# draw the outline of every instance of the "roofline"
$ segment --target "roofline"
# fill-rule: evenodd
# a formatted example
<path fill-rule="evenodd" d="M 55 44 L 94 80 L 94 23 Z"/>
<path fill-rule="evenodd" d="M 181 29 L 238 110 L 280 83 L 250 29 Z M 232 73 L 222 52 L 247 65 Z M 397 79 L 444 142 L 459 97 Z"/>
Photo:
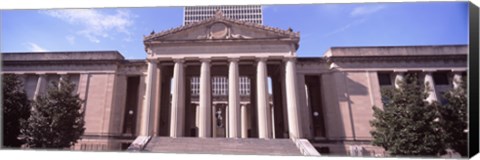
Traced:
<path fill-rule="evenodd" d="M 468 44 L 435 44 L 433 45 L 401 45 L 395 46 L 395 45 L 377 46 L 334 46 L 330 47 L 325 51 L 322 53 L 323 57 L 325 57 L 326 56 L 328 52 L 330 52 L 335 49 L 341 49 L 360 48 L 405 48 L 424 47 L 463 47 L 467 47 L 470 45 Z"/>
<path fill-rule="evenodd" d="M 1 53 L 2 56 L 11 55 L 32 54 L 36 54 L 38 55 L 45 54 L 83 54 L 114 54 L 122 59 L 126 59 L 119 51 L 115 50 L 101 50 L 97 51 L 57 51 L 39 52 L 1 52 Z"/>
<path fill-rule="evenodd" d="M 57 54 L 74 53 L 113 53 L 111 52 L 121 54 L 119 51 L 115 50 L 101 50 L 97 51 L 91 50 L 89 51 L 54 51 L 36 52 L 27 52 L 23 51 L 17 52 L 1 52 L 1 54 L 20 54 L 24 53 L 47 54 Z"/>
<path fill-rule="evenodd" d="M 409 47 L 444 47 L 461 46 L 468 46 L 468 44 L 436 44 L 434 45 L 401 45 L 395 46 L 395 45 L 377 46 L 335 46 L 328 48 L 331 49 L 348 48 L 392 48 Z"/>

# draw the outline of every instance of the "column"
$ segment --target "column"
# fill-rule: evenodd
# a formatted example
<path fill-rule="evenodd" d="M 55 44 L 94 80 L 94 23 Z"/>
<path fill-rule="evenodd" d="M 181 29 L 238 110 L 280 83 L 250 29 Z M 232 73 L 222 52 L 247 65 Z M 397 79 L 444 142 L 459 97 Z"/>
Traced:
<path fill-rule="evenodd" d="M 185 110 L 184 101 L 185 103 L 184 96 L 184 73 L 183 69 L 184 69 L 183 63 L 184 61 L 180 59 L 176 59 L 174 60 L 175 64 L 174 66 L 173 81 L 173 85 L 172 90 L 173 88 L 171 115 L 170 133 L 170 137 L 180 137 L 183 135 L 184 123 L 184 108 Z"/>
<path fill-rule="evenodd" d="M 229 84 L 229 93 L 228 97 L 229 101 L 228 106 L 228 113 L 229 117 L 228 126 L 228 137 L 231 138 L 239 138 L 240 136 L 240 118 L 239 113 L 240 115 L 239 100 L 240 100 L 239 93 L 239 79 L 238 58 L 230 58 L 229 61 L 230 62 L 229 67 L 229 80 L 228 78 Z"/>
<path fill-rule="evenodd" d="M 269 105 L 270 109 L 270 114 L 271 112 L 270 116 L 271 124 L 270 122 L 271 134 L 272 138 L 274 139 L 276 138 L 275 133 L 276 135 L 275 128 L 275 118 L 274 114 L 275 112 L 274 107 L 273 105 Z"/>
<path fill-rule="evenodd" d="M 147 64 L 148 66 L 147 70 L 145 95 L 144 102 L 142 108 L 142 114 L 140 135 L 145 136 L 146 136 L 150 135 L 151 127 L 150 119 L 151 117 L 151 112 L 154 102 L 154 88 L 156 83 L 155 81 L 157 76 L 156 73 L 157 66 L 157 62 L 153 60 L 147 60 Z"/>
<path fill-rule="evenodd" d="M 200 111 L 199 106 L 200 108 L 199 104 L 197 104 L 195 110 L 195 127 L 197 127 L 197 131 L 199 130 L 200 124 L 199 126 L 200 119 L 200 115 L 199 117 Z"/>
<path fill-rule="evenodd" d="M 407 71 L 399 71 L 395 70 L 394 73 L 396 73 L 394 83 L 396 89 L 399 89 L 400 87 L 399 83 L 403 81 L 404 81 L 404 73 Z"/>
<path fill-rule="evenodd" d="M 224 128 L 225 126 L 225 136 L 226 138 L 229 137 L 229 124 L 230 118 L 229 120 L 229 115 L 228 110 L 229 112 L 228 105 L 226 105 L 225 108 L 224 112 L 225 110 Z"/>
<path fill-rule="evenodd" d="M 161 131 L 160 126 L 161 121 L 160 117 L 161 112 L 163 112 L 160 107 L 163 102 L 162 97 L 164 96 L 161 94 L 165 94 L 165 92 L 162 92 L 162 66 L 159 65 L 161 64 L 157 64 L 157 68 L 155 70 L 156 74 L 155 83 L 155 91 L 153 92 L 155 96 L 154 96 L 153 100 L 154 102 L 152 111 L 153 113 L 153 120 L 152 118 L 153 124 L 152 122 L 153 128 L 152 127 L 153 132 L 153 136 L 159 136 Z M 127 77 L 124 76 L 126 82 Z"/>
<path fill-rule="evenodd" d="M 286 84 L 285 82 L 286 88 L 285 93 L 286 91 L 287 110 L 288 118 L 289 134 L 290 138 L 299 138 L 303 135 L 302 134 L 300 127 L 300 120 L 298 116 L 299 106 L 297 95 L 296 84 L 296 70 L 295 57 L 288 57 L 284 60 L 286 61 L 285 74 Z"/>
<path fill-rule="evenodd" d="M 44 74 L 39 74 L 39 76 L 37 82 L 36 88 L 34 94 L 33 100 L 36 100 L 38 96 L 43 93 L 46 87 L 46 75 Z"/>
<path fill-rule="evenodd" d="M 212 115 L 214 115 L 210 118 L 212 118 L 212 124 L 211 122 L 212 128 L 211 126 L 212 130 L 212 137 L 216 137 L 217 133 L 216 135 L 217 131 L 217 126 L 216 128 L 217 124 L 216 110 L 216 106 L 214 104 L 212 107 Z"/>
<path fill-rule="evenodd" d="M 437 101 L 437 98 L 435 90 L 435 84 L 433 80 L 432 73 L 431 71 L 424 71 L 425 73 L 424 83 L 425 85 L 425 90 L 428 95 L 427 99 L 426 100 L 430 103 L 434 102 L 432 101 Z"/>
<path fill-rule="evenodd" d="M 199 103 L 200 103 L 199 110 L 200 108 L 199 119 L 199 132 L 198 136 L 202 138 L 209 137 L 211 136 L 211 85 L 210 64 L 210 60 L 208 59 L 202 59 L 201 62 L 200 86 Z"/>
<path fill-rule="evenodd" d="M 21 82 L 23 84 L 21 89 L 24 89 L 26 94 L 27 94 L 27 87 L 26 89 L 27 81 L 27 75 L 23 73 L 15 73 L 15 74 Z M 6 74 L 1 74 L 4 75 Z"/>
<path fill-rule="evenodd" d="M 267 73 L 266 58 L 259 58 L 257 64 L 257 97 L 257 106 L 258 120 L 259 138 L 271 138 L 271 119 L 269 119 L 270 111 L 269 103 L 268 98 L 269 100 L 268 94 Z"/>
<path fill-rule="evenodd" d="M 453 71 L 453 81 L 452 79 L 453 88 L 456 89 L 462 86 L 459 85 L 461 84 L 463 80 L 462 81 L 462 76 L 461 72 L 457 71 Z"/>
<path fill-rule="evenodd" d="M 77 92 L 79 95 L 80 99 L 84 100 L 84 103 L 82 105 L 82 110 L 84 110 L 87 105 L 88 101 L 88 95 L 90 78 L 90 74 L 88 73 L 81 73 L 79 79 L 78 88 Z"/>
<path fill-rule="evenodd" d="M 68 79 L 67 75 L 68 77 L 67 73 L 59 73 L 60 77 L 59 78 L 58 84 L 58 88 L 62 88 L 61 87 L 62 80 L 63 81 L 67 79 Z"/>
<path fill-rule="evenodd" d="M 241 107 L 241 138 L 248 138 L 248 124 L 247 109 L 246 104 L 242 104 Z"/>

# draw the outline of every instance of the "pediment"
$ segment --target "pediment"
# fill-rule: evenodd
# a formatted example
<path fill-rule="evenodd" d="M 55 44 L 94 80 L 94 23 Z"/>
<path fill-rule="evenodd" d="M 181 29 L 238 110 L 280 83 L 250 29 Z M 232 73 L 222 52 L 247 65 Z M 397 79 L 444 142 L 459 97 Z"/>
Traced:
<path fill-rule="evenodd" d="M 300 33 L 289 30 L 285 30 L 252 23 L 229 19 L 222 16 L 215 16 L 210 19 L 175 28 L 158 33 L 154 33 L 144 38 L 144 42 L 157 42 L 190 41 L 204 41 L 227 40 L 247 40 L 270 39 L 289 39 L 298 41 Z"/>

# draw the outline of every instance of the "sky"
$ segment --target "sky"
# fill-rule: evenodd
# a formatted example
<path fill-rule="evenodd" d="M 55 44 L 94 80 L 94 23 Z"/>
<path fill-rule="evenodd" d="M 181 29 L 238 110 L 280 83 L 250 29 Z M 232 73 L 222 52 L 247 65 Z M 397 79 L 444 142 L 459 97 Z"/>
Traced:
<path fill-rule="evenodd" d="M 290 26 L 294 31 L 300 31 L 300 46 L 296 54 L 301 57 L 320 57 L 331 47 L 348 46 L 390 46 L 413 45 L 435 45 L 468 44 L 468 2 L 417 2 L 415 3 L 368 3 L 346 4 L 308 4 L 286 5 L 269 5 L 263 6 L 263 24 L 269 26 L 287 30 Z M 181 26 L 183 22 L 183 7 L 157 7 L 153 8 L 130 8 L 50 10 L 0 10 L 1 21 L 0 52 L 28 52 L 117 50 L 128 59 L 145 59 L 146 55 L 143 44 L 143 37 L 153 31 L 157 32 Z"/>

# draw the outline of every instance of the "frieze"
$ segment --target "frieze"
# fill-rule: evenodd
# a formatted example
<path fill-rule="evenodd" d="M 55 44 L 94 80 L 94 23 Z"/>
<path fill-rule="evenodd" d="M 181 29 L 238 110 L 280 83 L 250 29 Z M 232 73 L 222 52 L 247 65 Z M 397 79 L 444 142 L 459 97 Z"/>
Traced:
<path fill-rule="evenodd" d="M 166 46 L 153 48 L 154 52 L 157 56 L 177 54 L 208 54 L 221 53 L 219 54 L 228 53 L 246 53 L 250 54 L 265 53 L 276 53 L 289 54 L 290 50 L 290 46 L 286 44 L 280 45 L 227 45 L 215 45 L 209 46 L 205 45 L 199 46 Z"/>

